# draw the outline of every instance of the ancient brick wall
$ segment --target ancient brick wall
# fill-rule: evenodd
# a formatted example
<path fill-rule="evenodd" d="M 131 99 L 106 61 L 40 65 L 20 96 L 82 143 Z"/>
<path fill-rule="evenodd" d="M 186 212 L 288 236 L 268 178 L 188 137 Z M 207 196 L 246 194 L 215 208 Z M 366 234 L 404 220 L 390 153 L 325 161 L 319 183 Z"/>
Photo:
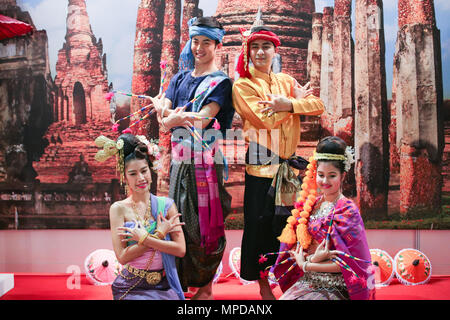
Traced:
<path fill-rule="evenodd" d="M 0 177 L 0 182 L 11 181 L 31 181 L 35 178 L 36 174 L 32 167 L 32 161 L 42 154 L 44 141 L 42 137 L 52 119 L 52 113 L 54 98 L 54 85 L 50 72 L 48 55 L 46 49 L 48 45 L 46 30 L 36 30 L 31 34 L 0 41 Z M 0 13 L 30 24 L 34 26 L 33 22 L 28 12 L 22 11 L 15 1 L 9 1 L 0 3 Z"/>

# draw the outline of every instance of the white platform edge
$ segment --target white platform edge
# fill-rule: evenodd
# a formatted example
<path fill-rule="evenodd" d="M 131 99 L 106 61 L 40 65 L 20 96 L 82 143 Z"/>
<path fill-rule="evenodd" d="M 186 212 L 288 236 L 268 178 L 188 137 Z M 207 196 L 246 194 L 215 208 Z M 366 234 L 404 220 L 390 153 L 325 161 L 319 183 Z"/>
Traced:
<path fill-rule="evenodd" d="M 7 293 L 9 291 L 14 288 L 14 274 L 0 274 L 0 297 Z"/>

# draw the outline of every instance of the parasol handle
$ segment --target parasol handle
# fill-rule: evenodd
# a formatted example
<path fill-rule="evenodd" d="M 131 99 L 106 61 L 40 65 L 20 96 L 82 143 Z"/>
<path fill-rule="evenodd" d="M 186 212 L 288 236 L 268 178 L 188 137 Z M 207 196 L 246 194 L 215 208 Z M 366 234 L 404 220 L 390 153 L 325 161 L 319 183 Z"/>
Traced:
<path fill-rule="evenodd" d="M 415 266 L 416 266 L 421 262 L 419 261 L 421 260 L 418 259 L 414 260 L 412 264 Z"/>
<path fill-rule="evenodd" d="M 106 266 L 107 268 L 109 264 L 107 260 L 106 260 L 102 262 L 102 266 L 106 268 Z"/>

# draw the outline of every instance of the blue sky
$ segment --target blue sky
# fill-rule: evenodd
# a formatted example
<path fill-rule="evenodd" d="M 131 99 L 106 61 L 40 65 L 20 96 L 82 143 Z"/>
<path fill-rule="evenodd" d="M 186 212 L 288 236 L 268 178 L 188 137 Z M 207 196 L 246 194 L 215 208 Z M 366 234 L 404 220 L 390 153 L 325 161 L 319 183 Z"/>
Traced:
<path fill-rule="evenodd" d="M 131 79 L 133 59 L 133 50 L 137 10 L 140 0 L 86 0 L 87 8 L 93 32 L 97 38 L 102 38 L 104 51 L 107 55 L 108 80 L 114 83 L 114 88 L 129 91 L 131 87 Z M 32 18 L 37 28 L 46 30 L 49 38 L 49 48 L 50 64 L 53 78 L 55 74 L 55 67 L 58 50 L 62 48 L 66 31 L 67 0 L 17 0 L 18 4 L 24 9 L 30 12 Z M 435 0 L 435 6 L 437 26 L 441 33 L 442 62 L 443 68 L 444 98 L 450 99 L 450 59 L 450 22 L 447 18 L 450 14 L 450 0 Z M 397 0 L 384 0 L 384 22 L 386 46 L 386 68 L 388 97 L 390 97 L 392 86 L 392 80 L 393 58 L 397 31 Z M 214 15 L 216 10 L 218 0 L 199 0 L 199 7 L 204 10 L 204 15 Z M 335 0 L 316 0 L 316 11 L 321 12 L 324 6 L 333 6 Z"/>

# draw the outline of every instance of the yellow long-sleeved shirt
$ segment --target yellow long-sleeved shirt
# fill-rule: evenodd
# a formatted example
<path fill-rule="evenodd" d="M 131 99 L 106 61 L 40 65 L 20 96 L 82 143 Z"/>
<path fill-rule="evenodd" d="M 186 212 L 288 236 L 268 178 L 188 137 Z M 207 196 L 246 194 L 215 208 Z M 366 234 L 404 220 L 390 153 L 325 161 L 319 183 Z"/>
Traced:
<path fill-rule="evenodd" d="M 268 74 L 263 73 L 253 68 L 249 68 L 253 78 L 240 78 L 234 83 L 232 92 L 233 104 L 236 111 L 241 117 L 243 121 L 243 131 L 247 142 L 255 142 L 278 154 L 281 158 L 286 159 L 295 153 L 300 136 L 300 115 L 319 115 L 323 113 L 324 109 L 324 104 L 320 99 L 312 95 L 302 99 L 294 99 L 294 92 L 295 80 L 291 76 L 281 73 L 276 74 L 272 73 Z M 264 100 L 270 100 L 267 94 L 281 95 L 286 97 L 292 101 L 293 107 L 293 112 L 278 112 L 269 117 L 259 111 L 265 107 L 257 102 Z M 278 170 L 279 164 L 265 165 L 255 165 L 247 164 L 246 169 L 247 173 L 254 176 L 272 178 Z"/>

